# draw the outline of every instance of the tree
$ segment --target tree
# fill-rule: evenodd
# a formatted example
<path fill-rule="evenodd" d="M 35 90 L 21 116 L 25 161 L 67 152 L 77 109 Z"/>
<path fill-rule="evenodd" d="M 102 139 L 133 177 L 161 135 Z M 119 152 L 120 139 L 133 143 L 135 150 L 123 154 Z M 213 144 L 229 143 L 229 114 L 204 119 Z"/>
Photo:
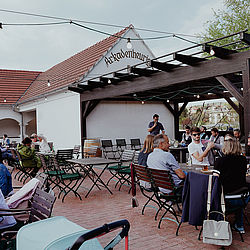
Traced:
<path fill-rule="evenodd" d="M 205 23 L 205 31 L 198 35 L 203 37 L 200 42 L 204 42 L 232 34 L 243 30 L 250 29 L 250 0 L 224 0 L 226 10 L 222 10 L 214 11 L 214 19 L 210 20 Z M 236 36 L 235 36 L 212 43 L 213 45 L 220 46 L 224 44 L 228 44 L 236 41 L 239 38 Z M 233 44 L 235 45 L 227 46 L 228 49 L 236 49 L 238 44 Z"/>

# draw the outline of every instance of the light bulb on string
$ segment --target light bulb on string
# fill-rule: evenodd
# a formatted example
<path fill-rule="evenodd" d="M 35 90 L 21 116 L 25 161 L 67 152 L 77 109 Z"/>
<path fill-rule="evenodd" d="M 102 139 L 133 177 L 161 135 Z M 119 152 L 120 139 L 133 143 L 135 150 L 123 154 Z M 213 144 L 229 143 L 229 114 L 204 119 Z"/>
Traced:
<path fill-rule="evenodd" d="M 211 48 L 210 53 L 210 55 L 214 56 L 215 54 L 215 50 L 214 52 L 213 48 Z"/>
<path fill-rule="evenodd" d="M 109 78 L 108 80 L 108 84 L 111 84 L 111 80 Z"/>
<path fill-rule="evenodd" d="M 47 101 L 47 97 L 46 96 L 44 100 Z"/>
<path fill-rule="evenodd" d="M 200 97 L 200 95 L 197 95 L 198 100 Z"/>
<path fill-rule="evenodd" d="M 3 101 L 4 102 L 6 103 L 7 101 L 5 97 Z"/>
<path fill-rule="evenodd" d="M 51 86 L 50 81 L 48 79 L 47 86 L 50 87 Z"/>
<path fill-rule="evenodd" d="M 168 98 L 167 100 L 168 104 L 170 101 Z"/>
<path fill-rule="evenodd" d="M 127 41 L 127 47 L 128 49 L 132 49 L 132 44 L 130 38 L 128 38 Z"/>
<path fill-rule="evenodd" d="M 142 106 L 145 102 L 143 101 L 141 102 Z"/>

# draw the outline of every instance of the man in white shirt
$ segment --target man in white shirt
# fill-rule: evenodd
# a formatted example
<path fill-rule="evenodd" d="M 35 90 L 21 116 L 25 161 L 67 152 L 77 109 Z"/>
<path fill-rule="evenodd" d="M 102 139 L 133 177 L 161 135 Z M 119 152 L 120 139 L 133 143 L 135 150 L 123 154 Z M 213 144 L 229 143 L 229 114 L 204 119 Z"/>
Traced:
<path fill-rule="evenodd" d="M 209 163 L 208 156 L 207 156 L 210 150 L 210 149 L 214 147 L 214 143 L 213 142 L 209 142 L 206 147 L 201 143 L 200 138 L 200 129 L 197 127 L 195 127 L 191 129 L 192 141 L 192 143 L 188 145 L 188 151 L 192 161 L 192 164 L 201 165 L 210 165 Z"/>

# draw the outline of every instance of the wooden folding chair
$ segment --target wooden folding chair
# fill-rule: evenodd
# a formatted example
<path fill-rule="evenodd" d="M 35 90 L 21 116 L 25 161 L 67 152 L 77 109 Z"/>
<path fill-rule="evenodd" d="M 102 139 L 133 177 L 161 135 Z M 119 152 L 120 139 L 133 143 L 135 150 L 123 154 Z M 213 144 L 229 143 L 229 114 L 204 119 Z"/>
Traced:
<path fill-rule="evenodd" d="M 110 170 L 111 176 L 109 180 L 108 179 L 107 186 L 111 180 L 115 180 L 117 181 L 115 185 L 116 188 L 118 184 L 120 184 L 119 188 L 119 192 L 120 190 L 122 185 L 129 182 L 127 178 L 130 173 L 130 164 L 133 160 L 135 151 L 127 149 L 123 151 L 119 162 L 118 165 L 109 166 L 108 168 L 109 172 Z"/>
<path fill-rule="evenodd" d="M 142 214 L 143 216 L 146 207 L 148 206 L 154 208 L 158 212 L 159 208 L 160 210 L 160 205 L 155 196 L 155 194 L 152 188 L 151 187 L 151 178 L 149 170 L 148 172 L 148 167 L 142 166 L 134 163 L 132 167 L 134 169 L 136 178 L 136 182 L 138 183 L 142 194 L 148 199 L 144 205 L 142 209 Z M 158 208 L 148 204 L 152 201 L 157 204 Z"/>
<path fill-rule="evenodd" d="M 54 195 L 50 194 L 49 194 L 38 187 L 37 188 L 32 198 L 29 203 L 29 207 L 25 209 L 0 209 L 1 213 L 1 216 L 13 216 L 17 215 L 28 214 L 29 215 L 27 220 L 23 222 L 24 221 L 18 222 L 15 226 L 8 228 L 7 228 L 1 231 L 1 238 L 2 236 L 1 243 L 1 249 L 11 249 L 8 247 L 13 246 L 13 249 L 17 249 L 15 247 L 15 237 L 18 231 L 23 225 L 31 223 L 40 220 L 46 219 L 50 217 L 51 217 L 53 206 L 55 202 L 56 199 Z"/>
<path fill-rule="evenodd" d="M 53 179 L 52 183 L 55 184 L 55 187 L 58 187 L 60 191 L 58 195 L 58 198 L 60 198 L 61 194 L 65 193 L 64 194 L 62 198 L 62 203 L 68 193 L 73 192 L 77 198 L 78 196 L 81 201 L 82 199 L 80 195 L 77 191 L 86 176 L 85 172 L 83 174 L 79 172 L 77 168 L 73 165 L 68 164 L 66 167 L 62 166 L 60 166 L 58 162 L 56 157 L 52 157 L 53 161 Z M 51 173 L 52 172 L 48 173 L 51 174 Z"/>
<path fill-rule="evenodd" d="M 176 187 L 169 171 L 164 170 L 152 169 L 148 168 L 151 180 L 151 185 L 154 192 L 154 195 L 158 202 L 160 206 L 160 208 L 157 212 L 155 216 L 155 218 L 157 218 L 158 214 L 161 209 L 165 209 L 165 211 L 161 217 L 158 226 L 159 229 L 161 224 L 161 223 L 164 218 L 164 217 L 168 212 L 172 214 L 174 216 L 175 220 L 170 218 L 165 218 L 173 221 L 179 225 L 179 219 L 180 215 L 178 215 L 173 205 L 177 205 L 178 210 L 181 211 L 179 205 L 182 201 L 181 193 L 182 189 L 182 186 L 178 187 Z M 161 188 L 170 190 L 170 193 L 164 193 L 160 191 Z"/>
<path fill-rule="evenodd" d="M 17 177 L 18 181 L 25 183 L 28 178 L 30 178 L 30 179 L 34 177 L 34 170 L 38 170 L 34 161 L 34 167 L 23 167 L 23 164 L 25 160 L 24 158 L 23 160 L 20 154 L 16 149 L 15 152 L 15 153 L 18 159 L 19 160 L 15 163 L 15 167 L 17 170 L 17 172 L 14 177 L 16 179 Z"/>

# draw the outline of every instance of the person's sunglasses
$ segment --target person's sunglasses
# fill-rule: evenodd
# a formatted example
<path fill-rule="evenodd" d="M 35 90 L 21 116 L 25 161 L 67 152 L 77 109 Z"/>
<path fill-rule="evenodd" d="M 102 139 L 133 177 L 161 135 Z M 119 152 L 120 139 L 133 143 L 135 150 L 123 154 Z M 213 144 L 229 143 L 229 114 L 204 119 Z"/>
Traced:
<path fill-rule="evenodd" d="M 198 133 L 196 134 L 191 134 L 194 136 L 200 136 L 200 134 Z"/>

